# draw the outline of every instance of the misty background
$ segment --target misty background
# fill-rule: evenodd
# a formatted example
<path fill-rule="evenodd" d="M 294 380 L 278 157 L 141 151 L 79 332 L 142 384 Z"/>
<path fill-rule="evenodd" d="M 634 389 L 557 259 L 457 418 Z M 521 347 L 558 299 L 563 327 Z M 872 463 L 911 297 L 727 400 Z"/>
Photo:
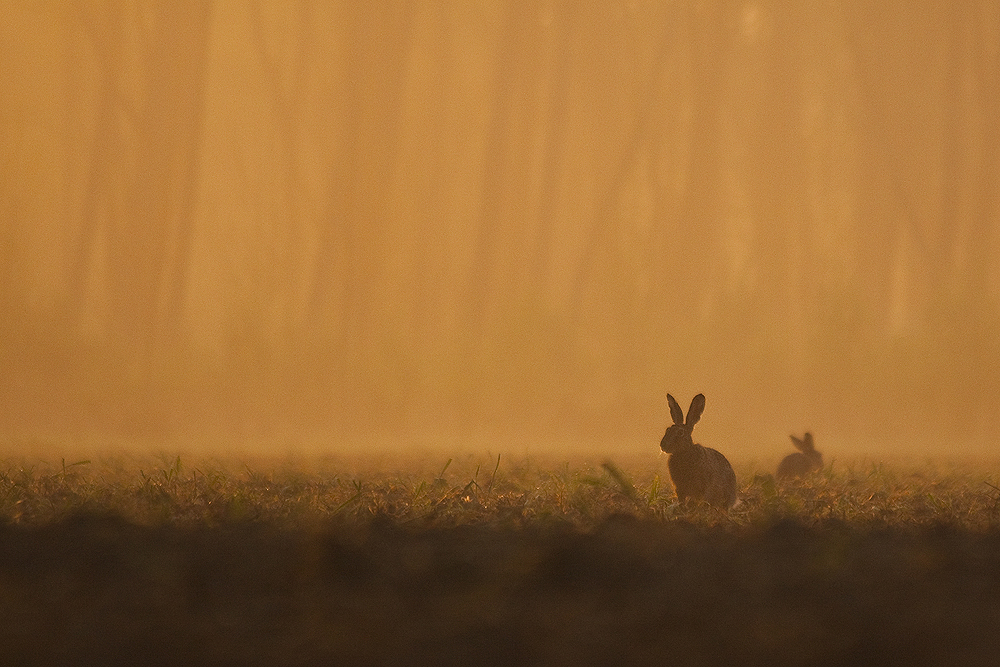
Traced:
<path fill-rule="evenodd" d="M 655 451 L 669 418 L 664 396 L 669 390 L 685 407 L 697 392 L 709 399 L 695 438 L 738 459 L 790 451 L 789 433 L 811 429 L 827 457 L 842 452 L 993 453 L 1000 430 L 1000 3 L 988 0 L 594 2 L 514 0 L 501 2 L 137 1 L 69 2 L 2 2 L 0 66 L 0 431 L 9 437 L 116 438 L 127 441 L 314 442 L 329 450 L 379 440 L 401 448 L 417 443 L 591 446 L 613 451 Z"/>

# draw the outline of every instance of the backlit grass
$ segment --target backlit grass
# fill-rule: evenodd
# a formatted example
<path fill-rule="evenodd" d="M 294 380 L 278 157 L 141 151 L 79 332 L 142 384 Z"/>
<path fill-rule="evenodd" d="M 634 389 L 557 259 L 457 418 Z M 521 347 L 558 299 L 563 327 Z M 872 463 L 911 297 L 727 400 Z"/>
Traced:
<path fill-rule="evenodd" d="M 612 515 L 623 514 L 650 520 L 682 519 L 708 526 L 742 527 L 789 517 L 810 523 L 834 520 L 865 526 L 914 526 L 943 523 L 966 529 L 986 530 L 1000 522 L 1000 475 L 988 463 L 889 463 L 864 459 L 833 463 L 809 477 L 781 484 L 757 464 L 737 465 L 741 502 L 727 513 L 702 506 L 678 506 L 663 458 L 617 462 L 611 459 L 563 460 L 553 457 L 520 458 L 489 454 L 387 463 L 356 458 L 235 458 L 170 456 L 102 456 L 53 460 L 10 457 L 0 460 L 0 520 L 16 525 L 41 525 L 78 512 L 113 513 L 138 524 L 201 524 L 209 526 L 236 519 L 294 526 L 329 520 L 369 520 L 375 517 L 413 526 L 446 526 L 468 524 L 516 526 L 554 519 L 586 530 Z"/>

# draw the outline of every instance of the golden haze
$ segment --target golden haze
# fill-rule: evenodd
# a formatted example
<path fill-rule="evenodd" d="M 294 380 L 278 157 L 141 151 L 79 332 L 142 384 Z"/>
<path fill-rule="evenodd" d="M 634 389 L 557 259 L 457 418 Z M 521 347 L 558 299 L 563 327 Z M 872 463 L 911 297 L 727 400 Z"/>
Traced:
<path fill-rule="evenodd" d="M 110 3 L 6 2 L 0 29 L 0 309 L 0 431 L 10 439 L 246 443 L 342 449 L 353 443 L 484 445 L 518 450 L 552 445 L 633 452 L 655 448 L 667 422 L 666 391 L 685 403 L 702 391 L 709 403 L 695 438 L 741 460 L 791 451 L 788 434 L 812 430 L 823 452 L 965 455 L 993 451 L 1000 422 L 1000 326 L 999 19 L 993 2 L 453 3 L 304 2 Z"/>

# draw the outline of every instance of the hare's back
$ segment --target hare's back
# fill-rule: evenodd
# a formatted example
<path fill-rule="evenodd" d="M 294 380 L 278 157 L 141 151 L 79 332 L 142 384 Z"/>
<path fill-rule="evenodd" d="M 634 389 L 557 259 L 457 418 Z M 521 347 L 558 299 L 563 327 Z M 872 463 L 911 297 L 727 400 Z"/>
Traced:
<path fill-rule="evenodd" d="M 727 458 L 720 452 L 711 448 L 706 448 L 707 457 L 710 462 L 712 470 L 712 487 L 711 491 L 715 498 L 709 499 L 712 504 L 723 505 L 727 507 L 731 506 L 736 502 L 737 494 L 737 484 L 735 472 Z"/>
<path fill-rule="evenodd" d="M 735 478 L 735 474 L 731 465 L 727 458 L 720 452 L 712 448 L 705 448 L 708 459 L 712 467 L 722 472 L 727 472 L 732 474 L 733 478 Z"/>

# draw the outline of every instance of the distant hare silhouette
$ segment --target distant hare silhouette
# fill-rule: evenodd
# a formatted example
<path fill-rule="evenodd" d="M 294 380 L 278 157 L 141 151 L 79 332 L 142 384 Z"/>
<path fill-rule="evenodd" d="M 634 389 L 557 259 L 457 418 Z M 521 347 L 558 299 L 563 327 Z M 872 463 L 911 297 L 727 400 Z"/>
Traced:
<path fill-rule="evenodd" d="M 736 476 L 731 465 L 724 455 L 714 449 L 695 444 L 692 438 L 693 427 L 699 420 L 705 406 L 704 394 L 697 394 L 692 401 L 685 420 L 683 412 L 674 398 L 668 394 L 667 399 L 673 423 L 667 430 L 660 443 L 661 450 L 669 454 L 668 467 L 678 500 L 683 503 L 689 500 L 705 501 L 714 506 L 727 509 L 735 504 L 737 496 Z"/>
<path fill-rule="evenodd" d="M 790 436 L 795 447 L 801 451 L 787 455 L 780 463 L 775 476 L 780 479 L 788 479 L 804 476 L 815 470 L 821 469 L 823 465 L 821 453 L 815 449 L 812 434 L 806 431 L 803 438 L 799 439 L 794 435 Z"/>

